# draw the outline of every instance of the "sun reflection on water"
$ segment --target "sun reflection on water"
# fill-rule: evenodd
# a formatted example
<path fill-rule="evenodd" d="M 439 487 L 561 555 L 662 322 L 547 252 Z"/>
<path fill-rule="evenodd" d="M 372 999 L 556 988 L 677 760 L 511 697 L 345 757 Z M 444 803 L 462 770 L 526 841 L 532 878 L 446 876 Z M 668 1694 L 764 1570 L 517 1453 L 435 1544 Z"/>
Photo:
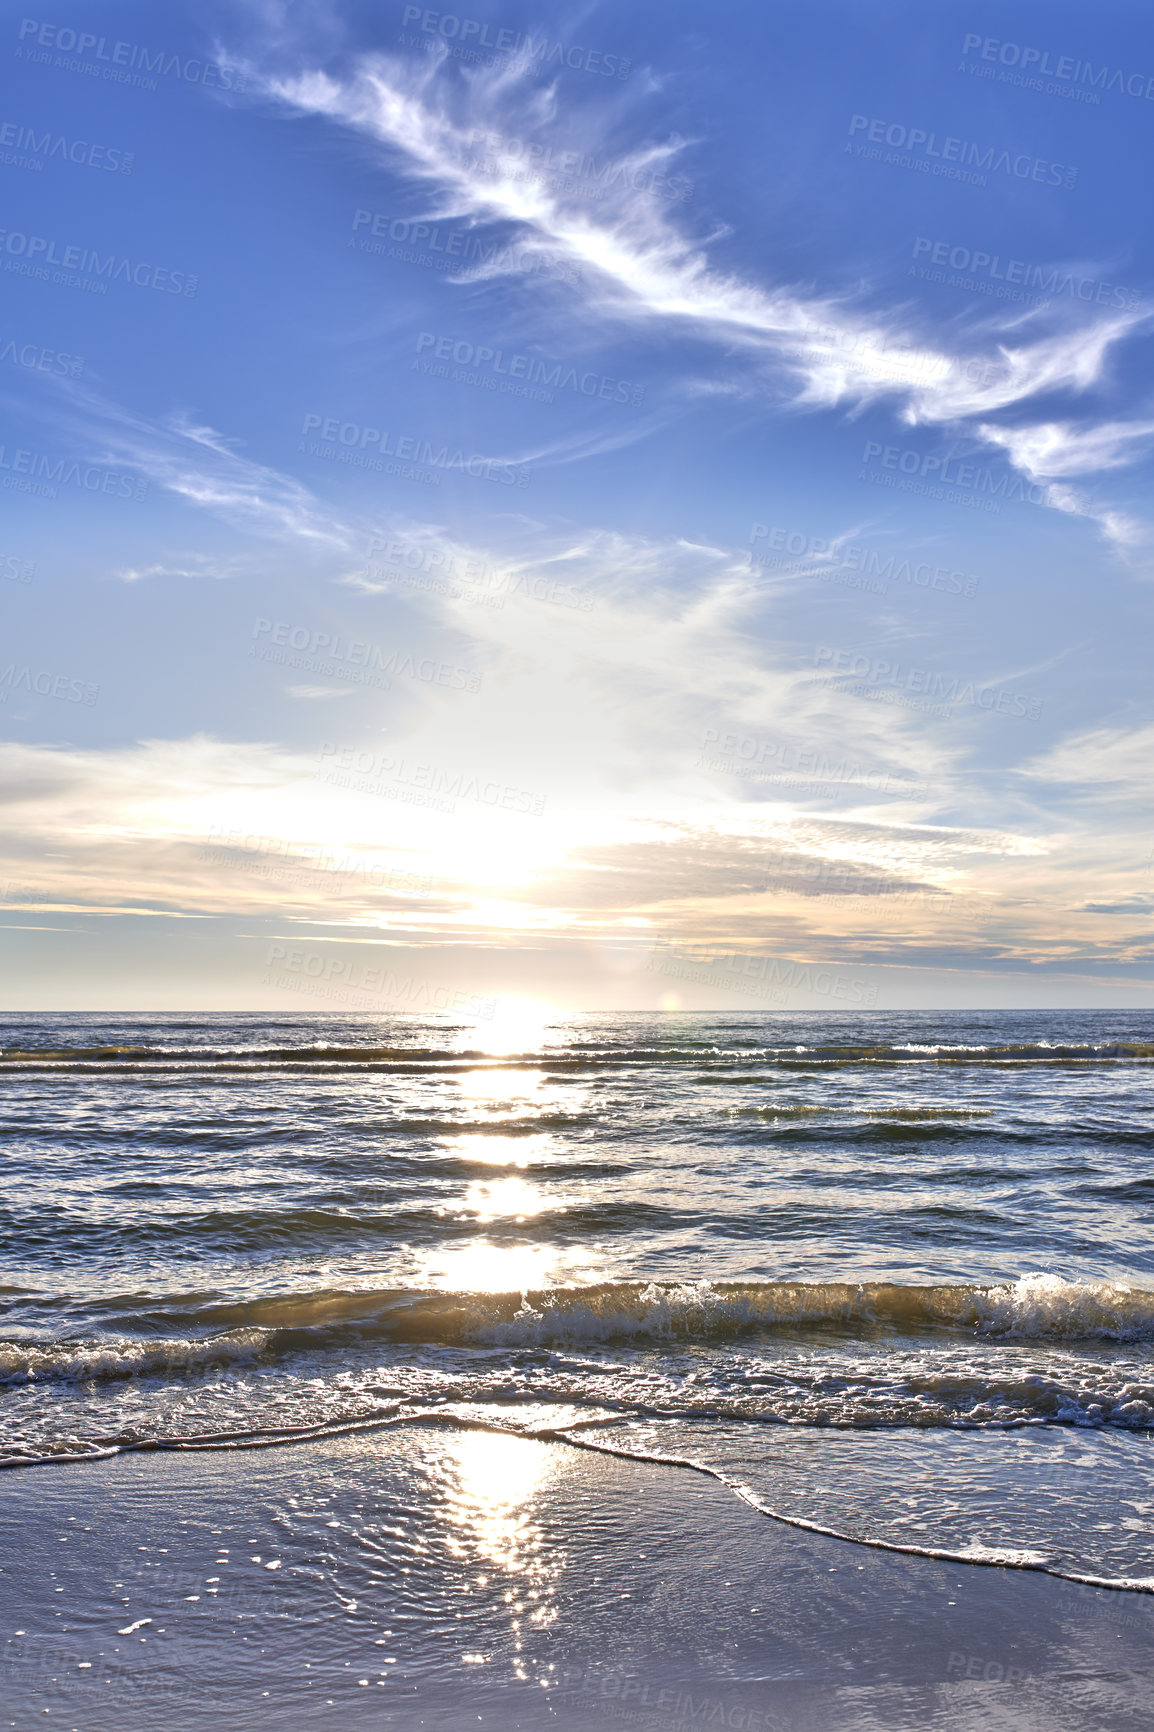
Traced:
<path fill-rule="evenodd" d="M 491 1239 L 477 1239 L 462 1245 L 441 1247 L 414 1255 L 411 1283 L 430 1292 L 487 1294 L 522 1294 L 555 1288 L 586 1285 L 612 1278 L 602 1245 L 583 1246 L 519 1242 L 506 1245 Z"/>
<path fill-rule="evenodd" d="M 549 1133 L 533 1133 L 527 1136 L 515 1136 L 479 1133 L 445 1139 L 445 1147 L 455 1152 L 462 1161 L 483 1163 L 488 1165 L 524 1168 L 541 1162 L 557 1140 Z"/>
<path fill-rule="evenodd" d="M 488 1241 L 476 1241 L 459 1247 L 445 1247 L 429 1254 L 422 1271 L 421 1284 L 447 1292 L 512 1293 L 544 1288 L 556 1284 L 557 1248 L 547 1244 L 529 1244 L 505 1245 Z"/>
<path fill-rule="evenodd" d="M 476 1212 L 479 1221 L 486 1222 L 501 1218 L 510 1218 L 521 1221 L 538 1214 L 548 1207 L 558 1207 L 557 1203 L 537 1186 L 515 1176 L 493 1181 L 475 1181 L 468 1187 L 465 1198 L 465 1208 Z"/>
<path fill-rule="evenodd" d="M 521 1102 L 535 1106 L 543 1083 L 548 1080 L 536 1072 L 495 1068 L 474 1070 L 458 1073 L 454 1079 L 465 1099 L 478 1103 Z"/>
<path fill-rule="evenodd" d="M 481 1566 L 486 1587 L 493 1572 L 500 1572 L 508 1582 L 500 1596 L 508 1612 L 514 1671 L 523 1680 L 529 1675 L 522 1657 L 524 1634 L 528 1626 L 546 1627 L 556 1621 L 555 1584 L 563 1562 L 534 1511 L 535 1502 L 559 1470 L 558 1452 L 550 1444 L 481 1431 L 464 1431 L 447 1440 L 437 1468 L 449 1527 L 448 1548 L 467 1567 Z"/>
<path fill-rule="evenodd" d="M 459 1051 L 480 1051 L 496 1056 L 535 1053 L 541 1050 L 547 1030 L 565 1020 L 556 1009 L 531 998 L 515 996 L 499 996 L 492 1001 L 492 1014 L 461 1025 L 456 1041 Z M 556 1043 L 563 1044 L 564 1036 L 558 1027 Z"/>
<path fill-rule="evenodd" d="M 556 1465 L 556 1449 L 550 1444 L 481 1431 L 464 1431 L 453 1436 L 445 1461 L 454 1478 L 450 1498 L 458 1528 L 467 1531 L 481 1552 L 497 1567 L 510 1571 L 523 1571 L 534 1562 L 541 1535 L 527 1507 L 552 1476 Z"/>

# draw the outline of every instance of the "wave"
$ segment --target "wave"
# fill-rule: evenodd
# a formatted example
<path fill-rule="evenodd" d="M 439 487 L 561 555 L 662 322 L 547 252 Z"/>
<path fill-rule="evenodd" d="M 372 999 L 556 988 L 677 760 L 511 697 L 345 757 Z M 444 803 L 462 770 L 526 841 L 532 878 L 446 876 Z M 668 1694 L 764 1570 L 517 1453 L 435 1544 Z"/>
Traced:
<path fill-rule="evenodd" d="M 1100 1042 L 1029 1042 L 986 1044 L 891 1042 L 724 1046 L 715 1043 L 639 1046 L 543 1046 L 516 1053 L 492 1054 L 481 1048 L 455 1052 L 444 1047 L 341 1045 L 186 1047 L 155 1045 L 9 1047 L 0 1049 L 0 1070 L 108 1072 L 201 1071 L 224 1072 L 382 1070 L 405 1072 L 541 1069 L 559 1073 L 687 1065 L 736 1069 L 740 1067 L 808 1068 L 865 1065 L 977 1065 L 1147 1063 L 1154 1061 L 1154 1043 L 1132 1039 Z"/>
<path fill-rule="evenodd" d="M 69 1383 L 187 1372 L 216 1366 L 255 1362 L 268 1337 L 261 1331 L 247 1330 L 197 1341 L 180 1338 L 141 1340 L 69 1341 L 34 1344 L 0 1341 L 0 1385 L 40 1383 Z"/>
<path fill-rule="evenodd" d="M 312 1291 L 229 1302 L 206 1302 L 199 1297 L 128 1295 L 101 1304 L 103 1324 L 148 1334 L 140 1341 L 103 1346 L 98 1342 L 0 1342 L 0 1381 L 123 1375 L 180 1366 L 183 1352 L 190 1367 L 220 1357 L 337 1346 L 346 1341 L 383 1340 L 398 1344 L 523 1349 L 633 1344 L 717 1344 L 757 1334 L 802 1334 L 835 1326 L 840 1334 L 962 1335 L 991 1342 L 1154 1342 L 1154 1292 L 1107 1281 L 1068 1281 L 1056 1275 L 1030 1275 L 1006 1285 L 919 1285 L 884 1282 L 624 1282 L 501 1293 L 450 1292 L 405 1288 Z"/>
<path fill-rule="evenodd" d="M 581 1426 L 614 1426 L 633 1421 L 687 1422 L 740 1429 L 782 1427 L 861 1433 L 904 1431 L 1006 1432 L 1039 1427 L 1141 1433 L 1154 1431 L 1154 1381 L 1139 1382 L 1102 1367 L 1073 1368 L 1066 1376 L 957 1363 L 932 1367 L 923 1360 L 813 1363 L 783 1360 L 772 1370 L 762 1361 L 753 1375 L 730 1374 L 697 1386 L 655 1371 L 639 1389 L 636 1378 L 603 1361 L 562 1355 L 535 1356 L 531 1366 L 501 1365 L 488 1355 L 472 1365 L 362 1366 L 356 1381 L 325 1385 L 312 1375 L 270 1380 L 266 1364 L 244 1384 L 231 1369 L 260 1359 L 260 1340 L 213 1343 L 213 1354 L 189 1351 L 187 1342 L 105 1351 L 62 1349 L 41 1355 L 40 1366 L 65 1384 L 135 1374 L 175 1379 L 174 1372 L 229 1366 L 230 1418 L 249 1417 L 236 1436 L 294 1433 L 320 1426 L 354 1424 L 403 1406 L 432 1414 L 464 1407 L 524 1424 L 537 1412 L 565 1410 Z M 59 1404 L 46 1404 L 37 1419 L 25 1410 L 0 1453 L 19 1460 L 31 1453 L 145 1444 L 163 1437 L 175 1414 L 171 1404 L 126 1424 L 127 1410 L 113 1402 L 88 1410 L 88 1429 L 120 1417 L 119 1431 L 77 1439 L 74 1404 L 66 1404 L 66 1434 L 59 1436 Z M 175 1412 L 186 1426 L 198 1409 L 182 1401 Z M 188 1434 L 209 1441 L 221 1434 L 208 1429 Z M 211 1406 L 198 1410 L 204 1422 L 216 1418 Z M 29 1372 L 28 1384 L 44 1382 Z"/>
<path fill-rule="evenodd" d="M 787 1119 L 824 1115 L 832 1110 L 870 1121 L 922 1124 L 945 1120 L 967 1121 L 994 1116 L 992 1108 L 960 1108 L 955 1106 L 929 1104 L 916 1108 L 880 1105 L 831 1108 L 823 1104 L 805 1104 L 789 1103 L 725 1108 L 727 1112 L 737 1117 L 752 1116 Z"/>
<path fill-rule="evenodd" d="M 881 1326 L 904 1332 L 947 1329 L 1006 1339 L 1048 1341 L 1100 1340 L 1139 1341 L 1154 1339 L 1154 1293 L 1107 1282 L 1069 1282 L 1052 1275 L 1035 1275 L 1005 1286 L 814 1283 L 751 1283 L 619 1284 L 524 1295 L 515 1313 L 472 1324 L 478 1339 L 519 1346 L 620 1340 L 717 1339 L 753 1331 L 827 1324 Z"/>
<path fill-rule="evenodd" d="M 560 1429 L 553 1434 L 573 1446 L 613 1456 L 684 1469 L 705 1475 L 724 1485 L 750 1507 L 771 1520 L 812 1533 L 877 1550 L 972 1566 L 1008 1568 L 1045 1574 L 1085 1586 L 1154 1595 L 1154 1577 L 1102 1576 L 1060 1567 L 1042 1553 L 1021 1548 L 991 1547 L 974 1542 L 962 1550 L 906 1543 L 870 1534 L 849 1532 L 773 1508 L 758 1497 L 752 1489 L 725 1472 L 692 1458 L 624 1449 L 579 1437 Z"/>

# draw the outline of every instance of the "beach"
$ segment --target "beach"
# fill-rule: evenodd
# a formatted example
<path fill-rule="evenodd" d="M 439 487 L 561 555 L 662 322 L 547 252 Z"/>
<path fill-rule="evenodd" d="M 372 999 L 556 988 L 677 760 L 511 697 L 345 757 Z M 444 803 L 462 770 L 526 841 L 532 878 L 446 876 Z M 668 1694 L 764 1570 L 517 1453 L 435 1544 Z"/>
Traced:
<path fill-rule="evenodd" d="M 1139 388 L 1154 278 L 1141 216 L 1154 80 L 1152 5 L 971 8 L 906 0 L 808 5 L 517 7 L 107 0 L 8 24 L 0 440 L 5 650 L 0 666 L 0 1732 L 601 1732 L 1154 1732 L 1154 842 L 1150 822 L 1151 411 Z"/>
<path fill-rule="evenodd" d="M 3 1577 L 5 1672 L 3 1726 L 108 1729 L 343 1725 L 589 1729 L 621 1724 L 667 1732 L 723 1726 L 744 1732 L 791 1728 L 1136 1728 L 1149 1723 L 1154 1704 L 1148 1669 L 1154 1598 L 1086 1590 L 1030 1573 L 898 1557 L 808 1535 L 761 1517 L 716 1483 L 673 1469 L 611 1459 L 564 1445 L 428 1423 L 257 1453 L 135 1455 L 8 1476 Z"/>

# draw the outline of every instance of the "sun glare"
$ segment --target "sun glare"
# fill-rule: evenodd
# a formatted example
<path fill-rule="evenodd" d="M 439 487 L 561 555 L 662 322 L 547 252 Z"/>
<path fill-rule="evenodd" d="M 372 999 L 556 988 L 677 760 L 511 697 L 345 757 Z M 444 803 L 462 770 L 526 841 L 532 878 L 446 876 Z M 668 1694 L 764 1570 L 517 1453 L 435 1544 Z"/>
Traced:
<path fill-rule="evenodd" d="M 514 1102 L 535 1103 L 544 1079 L 537 1073 L 496 1067 L 460 1073 L 454 1079 L 466 1100 L 478 1103 Z"/>
<path fill-rule="evenodd" d="M 481 1432 L 464 1432 L 454 1439 L 459 1490 L 483 1517 L 503 1506 L 514 1508 L 528 1502 L 551 1474 L 557 1463 L 557 1451 L 546 1444 Z"/>
<path fill-rule="evenodd" d="M 557 1249 L 547 1244 L 507 1246 L 483 1241 L 444 1251 L 428 1259 L 422 1282 L 446 1292 L 500 1293 L 543 1289 L 556 1283 Z"/>
<path fill-rule="evenodd" d="M 493 1000 L 491 1017 L 478 1019 L 469 1031 L 469 1040 L 463 1043 L 496 1056 L 539 1051 L 551 1024 L 556 1022 L 559 1014 L 554 1007 L 531 998 L 513 995 L 499 995 Z"/>
<path fill-rule="evenodd" d="M 517 1177 L 509 1177 L 492 1181 L 474 1181 L 468 1188 L 465 1199 L 466 1208 L 475 1212 L 480 1223 L 500 1218 L 522 1220 L 539 1213 L 548 1205 L 545 1195 L 537 1186 Z"/>
<path fill-rule="evenodd" d="M 498 1134 L 474 1134 L 446 1139 L 445 1146 L 454 1151 L 463 1162 L 522 1168 L 543 1162 L 556 1140 L 551 1133 L 534 1133 L 527 1136 L 514 1136 Z"/>

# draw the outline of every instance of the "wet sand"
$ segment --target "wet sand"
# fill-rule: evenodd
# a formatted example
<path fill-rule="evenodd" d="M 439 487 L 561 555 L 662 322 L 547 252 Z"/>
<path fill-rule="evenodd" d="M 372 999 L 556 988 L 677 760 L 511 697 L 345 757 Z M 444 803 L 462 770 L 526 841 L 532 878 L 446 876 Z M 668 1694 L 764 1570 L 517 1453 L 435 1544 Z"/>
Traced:
<path fill-rule="evenodd" d="M 1024 1728 L 1031 1732 L 1148 1727 L 1154 1720 L 1154 1597 L 1085 1589 L 1036 1574 L 900 1557 L 806 1534 L 761 1517 L 720 1485 L 689 1472 L 597 1456 L 569 1445 L 426 1424 L 275 1450 L 142 1455 L 5 1473 L 0 1581 L 0 1729 L 52 1726 L 84 1732 L 321 1727 L 552 1729 L 568 1732 L 619 1725 L 671 1732 L 727 1727 L 743 1732 Z"/>

